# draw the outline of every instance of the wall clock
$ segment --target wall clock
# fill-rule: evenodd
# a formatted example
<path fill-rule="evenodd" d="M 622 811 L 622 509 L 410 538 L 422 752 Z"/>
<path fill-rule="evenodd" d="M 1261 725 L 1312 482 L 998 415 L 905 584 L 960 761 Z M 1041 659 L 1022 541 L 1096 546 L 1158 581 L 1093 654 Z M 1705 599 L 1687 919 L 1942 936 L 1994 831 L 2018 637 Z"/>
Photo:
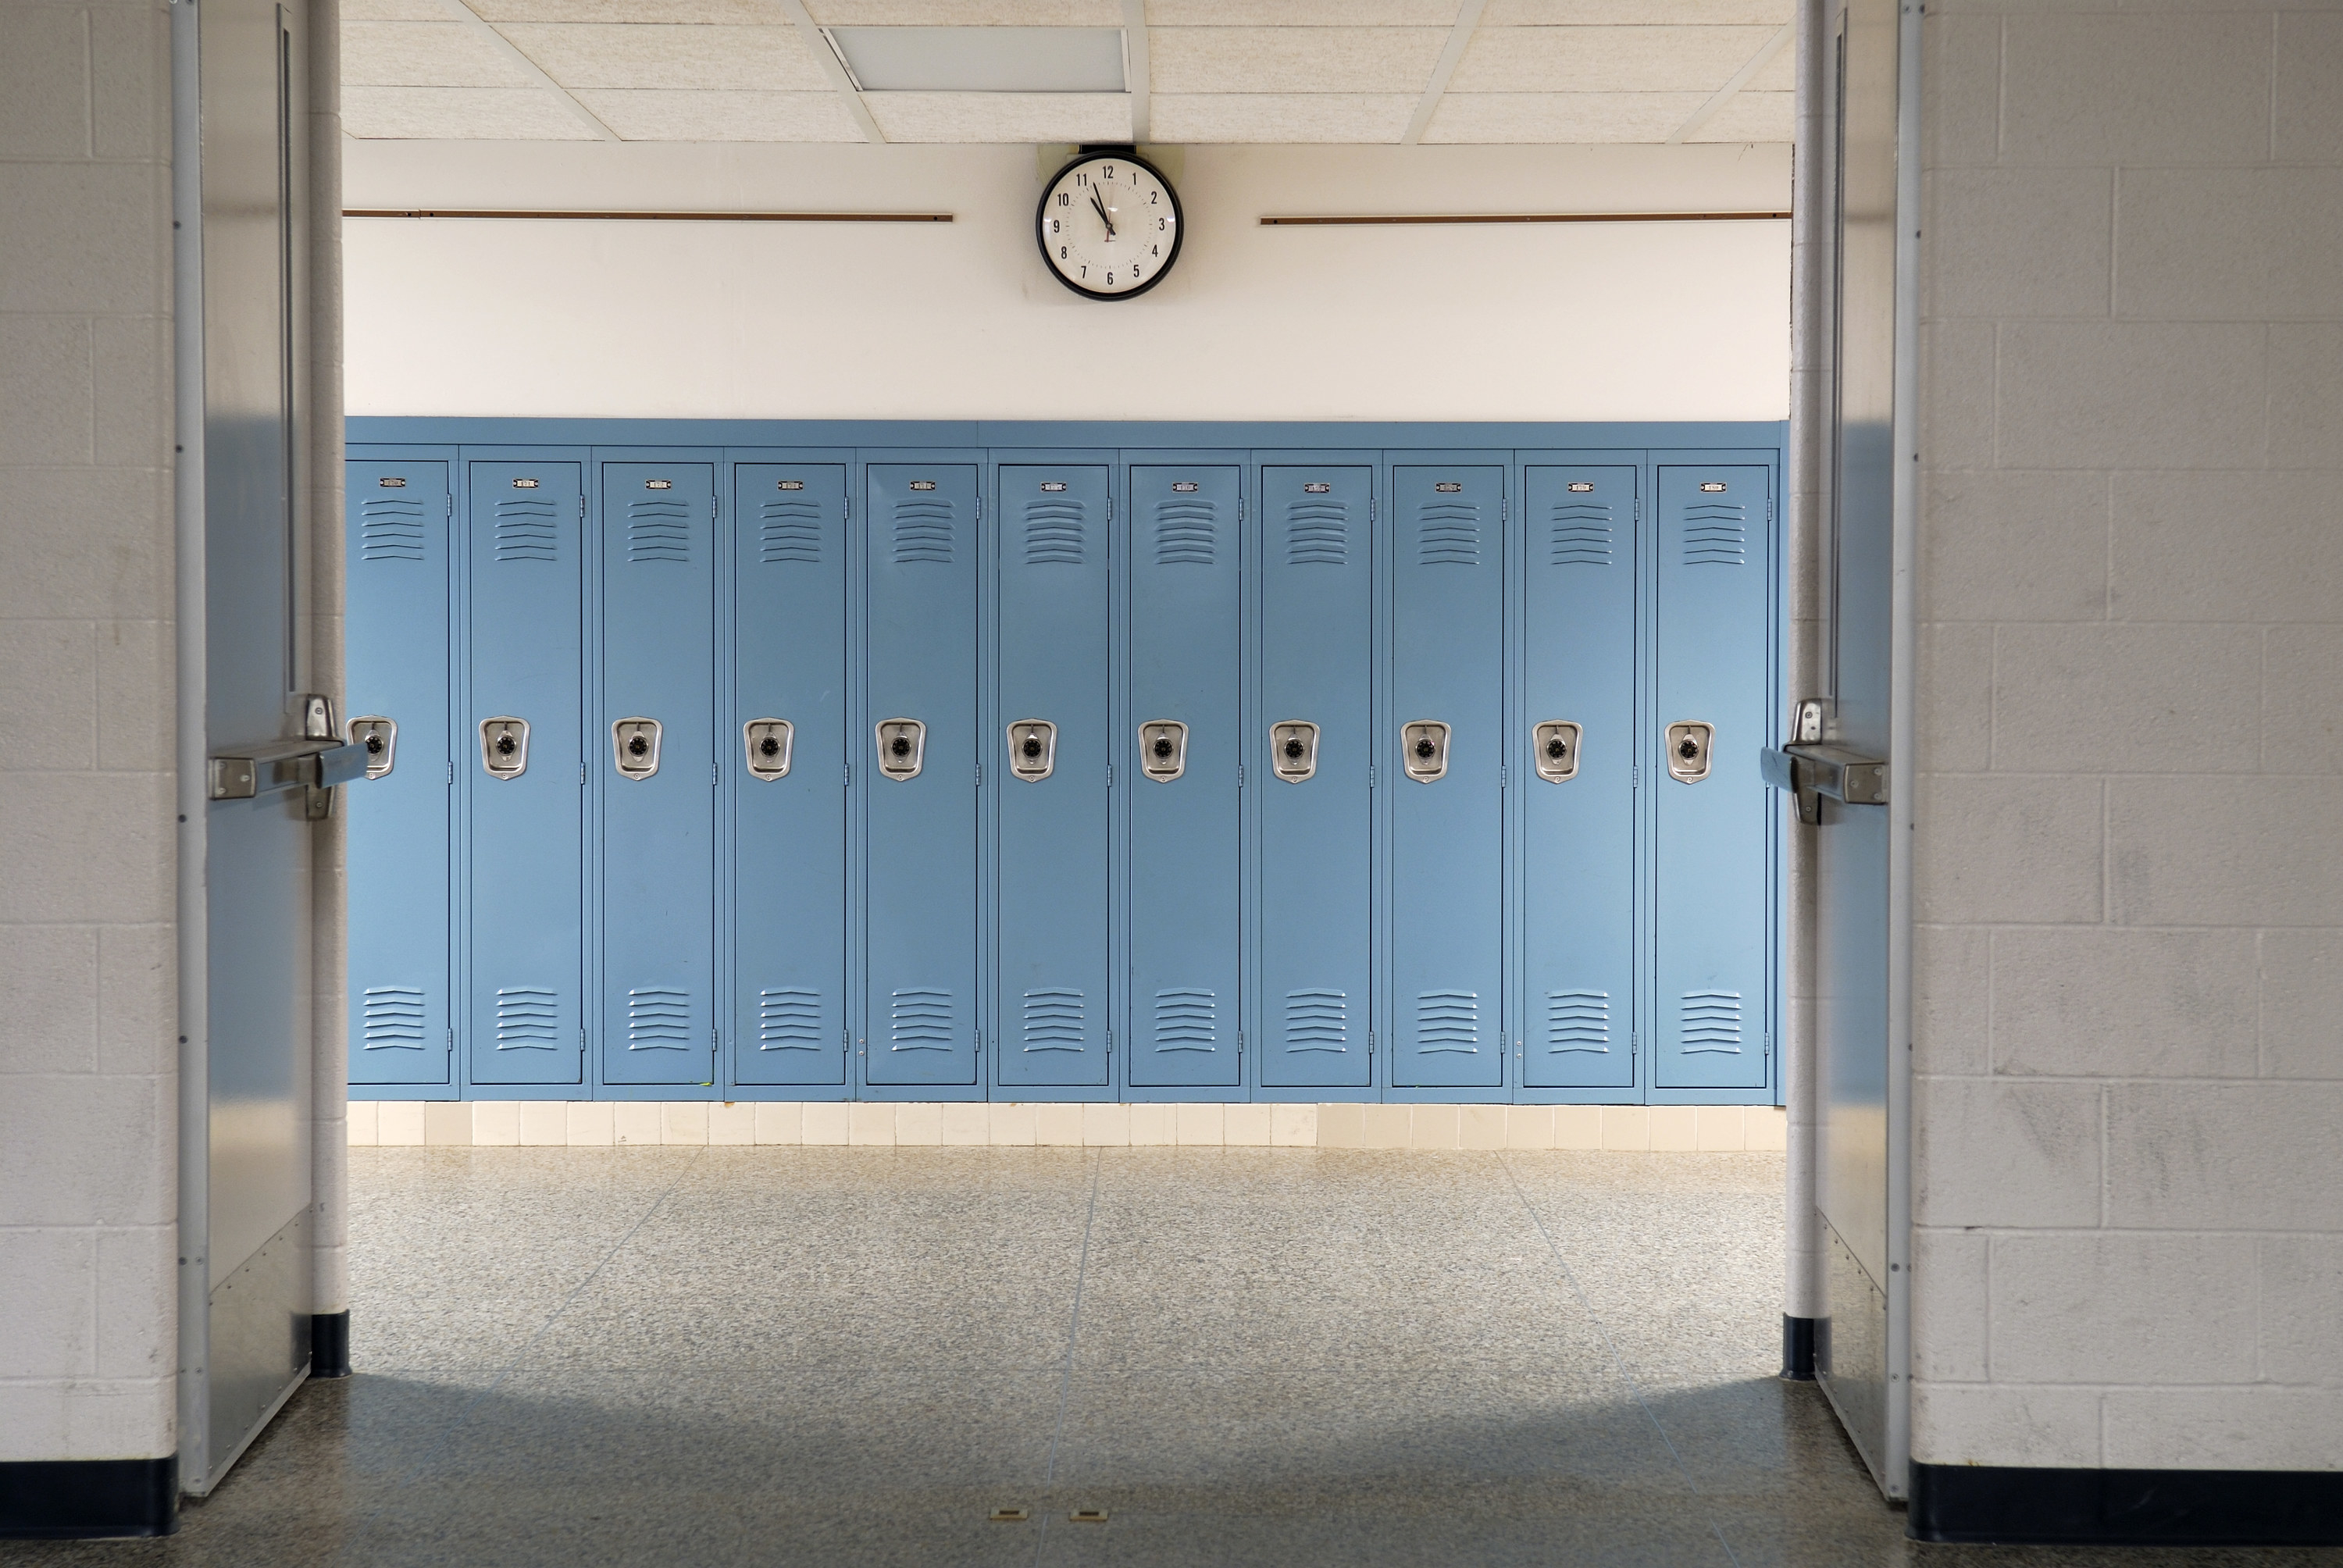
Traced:
<path fill-rule="evenodd" d="M 1063 167 L 1043 193 L 1036 219 L 1037 242 L 1051 272 L 1070 289 L 1088 298 L 1108 300 L 1134 297 L 1155 286 L 1177 261 L 1182 239 L 1182 211 L 1175 190 L 1159 170 L 1127 149 L 1088 150 Z"/>

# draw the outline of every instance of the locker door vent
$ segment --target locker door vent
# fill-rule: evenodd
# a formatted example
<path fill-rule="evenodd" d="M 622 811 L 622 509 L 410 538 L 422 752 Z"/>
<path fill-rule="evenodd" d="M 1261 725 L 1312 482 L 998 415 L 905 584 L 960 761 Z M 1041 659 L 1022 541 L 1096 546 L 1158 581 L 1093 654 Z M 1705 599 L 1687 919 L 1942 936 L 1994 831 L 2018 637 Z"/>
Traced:
<path fill-rule="evenodd" d="M 759 560 L 761 564 L 805 563 L 819 564 L 820 558 L 820 513 L 818 504 L 801 499 L 764 501 L 760 510 Z"/>
<path fill-rule="evenodd" d="M 1060 498 L 1027 501 L 1024 505 L 1024 560 L 1027 565 L 1058 564 L 1082 565 L 1085 556 L 1085 508 L 1081 502 Z"/>
<path fill-rule="evenodd" d="M 766 988 L 759 991 L 759 1050 L 763 1050 L 821 1048 L 820 992 L 807 988 Z"/>
<path fill-rule="evenodd" d="M 1712 565 L 1740 566 L 1745 563 L 1746 508 L 1739 503 L 1703 503 L 1686 508 L 1683 531 L 1683 561 L 1685 566 Z"/>
<path fill-rule="evenodd" d="M 689 992 L 669 988 L 645 987 L 629 989 L 628 1003 L 628 1046 L 629 1050 L 685 1050 L 690 1044 L 690 1008 Z"/>
<path fill-rule="evenodd" d="M 421 1049 L 424 1043 L 425 993 L 421 988 L 398 986 L 367 987 L 364 992 L 362 1014 L 362 1049 Z"/>
<path fill-rule="evenodd" d="M 892 560 L 894 564 L 949 564 L 952 561 L 955 509 L 951 502 L 923 498 L 900 500 L 894 503 L 892 527 Z"/>
<path fill-rule="evenodd" d="M 495 561 L 555 561 L 558 558 L 558 507 L 553 497 L 532 494 L 498 500 L 493 511 L 493 554 Z"/>
<path fill-rule="evenodd" d="M 922 988 L 907 988 L 891 992 L 890 1046 L 891 1050 L 950 1050 L 952 1035 L 952 994 L 950 990 Z"/>
<path fill-rule="evenodd" d="M 397 560 L 423 561 L 426 558 L 424 506 L 420 498 L 387 497 L 364 500 L 361 509 L 361 558 L 367 561 Z"/>
<path fill-rule="evenodd" d="M 1348 553 L 1347 503 L 1339 500 L 1315 499 L 1288 503 L 1286 510 L 1286 562 L 1290 565 L 1326 564 L 1346 566 Z"/>
<path fill-rule="evenodd" d="M 1213 1051 L 1216 1048 L 1216 996 L 1210 989 L 1172 988 L 1155 992 L 1152 1048 L 1159 1051 Z"/>
<path fill-rule="evenodd" d="M 1737 1054 L 1742 1052 L 1741 996 L 1739 992 L 1718 990 L 1695 990 L 1684 992 L 1681 1002 L 1680 1050 L 1686 1054 L 1705 1052 Z"/>
<path fill-rule="evenodd" d="M 1418 518 L 1418 557 L 1420 565 L 1448 564 L 1476 566 L 1480 563 L 1480 509 L 1476 504 L 1461 502 L 1437 502 L 1422 507 Z"/>
<path fill-rule="evenodd" d="M 1556 565 L 1609 566 L 1612 562 L 1612 546 L 1614 519 L 1612 506 L 1600 502 L 1570 502 L 1553 507 L 1549 539 L 1549 563 Z"/>
<path fill-rule="evenodd" d="M 1209 499 L 1185 498 L 1178 500 L 1159 502 L 1155 509 L 1155 563 L 1160 566 L 1183 564 L 1213 565 L 1216 556 L 1217 528 L 1216 506 Z"/>
<path fill-rule="evenodd" d="M 1022 1048 L 1027 1051 L 1048 1050 L 1080 1050 L 1083 1048 L 1084 995 L 1080 990 L 1065 988 L 1038 988 L 1023 993 Z"/>
<path fill-rule="evenodd" d="M 550 989 L 529 987 L 500 988 L 497 993 L 496 1043 L 498 1049 L 558 1049 L 557 992 Z"/>
<path fill-rule="evenodd" d="M 1416 1000 L 1416 1050 L 1421 1052 L 1478 1053 L 1477 993 L 1466 990 L 1435 990 L 1420 992 Z"/>
<path fill-rule="evenodd" d="M 628 508 L 628 559 L 630 565 L 660 562 L 689 563 L 690 549 L 690 523 L 684 499 L 670 498 L 631 501 Z"/>
<path fill-rule="evenodd" d="M 1339 990 L 1302 989 L 1286 993 L 1282 1049 L 1288 1051 L 1315 1051 L 1347 1052 L 1347 993 Z"/>
<path fill-rule="evenodd" d="M 1607 992 L 1597 990 L 1551 990 L 1546 993 L 1546 1048 L 1549 1052 L 1585 1051 L 1608 1054 L 1610 1045 Z"/>

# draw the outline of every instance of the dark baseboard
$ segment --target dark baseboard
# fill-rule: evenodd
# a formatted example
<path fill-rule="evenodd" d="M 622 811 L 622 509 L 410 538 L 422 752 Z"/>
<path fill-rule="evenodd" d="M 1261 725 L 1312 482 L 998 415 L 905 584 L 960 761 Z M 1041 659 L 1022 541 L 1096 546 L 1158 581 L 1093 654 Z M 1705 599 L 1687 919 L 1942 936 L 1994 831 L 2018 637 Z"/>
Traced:
<path fill-rule="evenodd" d="M 156 1459 L 90 1461 L 26 1461 L 0 1462 L 0 1538 L 70 1538 L 147 1537 L 172 1534 L 177 1528 L 178 1470 L 176 1455 Z"/>
<path fill-rule="evenodd" d="M 2046 1469 L 1915 1463 L 1911 1466 L 1909 1533 L 1927 1542 L 2028 1544 L 2217 1545 L 2343 1545 L 2343 1471 L 2299 1472 Z"/>
<path fill-rule="evenodd" d="M 313 1314 L 311 1318 L 311 1352 L 310 1377 L 319 1379 L 337 1379 L 349 1376 L 351 1370 L 349 1356 L 349 1312 L 346 1311 L 329 1314 Z"/>
<path fill-rule="evenodd" d="M 1814 1381 L 1815 1377 L 1816 1319 L 1785 1314 L 1783 1321 L 1783 1362 L 1782 1378 L 1792 1381 Z"/>

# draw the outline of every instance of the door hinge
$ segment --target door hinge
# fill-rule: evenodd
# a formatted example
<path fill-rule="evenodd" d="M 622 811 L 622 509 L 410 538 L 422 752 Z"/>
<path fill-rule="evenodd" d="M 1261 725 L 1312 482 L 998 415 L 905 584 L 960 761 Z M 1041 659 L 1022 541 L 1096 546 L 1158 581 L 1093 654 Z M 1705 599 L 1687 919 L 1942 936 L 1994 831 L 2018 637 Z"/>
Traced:
<path fill-rule="evenodd" d="M 1369 1030 L 1365 1041 L 1372 1051 L 1376 1046 L 1376 1036 L 1374 1030 Z"/>
<path fill-rule="evenodd" d="M 973 515 L 975 518 L 980 521 L 981 518 L 981 498 L 980 494 L 974 498 L 973 507 Z"/>
<path fill-rule="evenodd" d="M 443 494 L 444 510 L 444 516 L 452 517 L 453 511 L 453 499 L 452 491 Z"/>
<path fill-rule="evenodd" d="M 1640 787 L 1640 766 L 1631 766 L 1631 789 L 1636 789 Z"/>
<path fill-rule="evenodd" d="M 1245 784 L 1245 769 L 1241 763 L 1236 769 L 1237 785 L 1242 789 Z"/>
<path fill-rule="evenodd" d="M 720 515 L 720 497 L 711 493 L 710 501 L 710 513 L 712 518 Z"/>
<path fill-rule="evenodd" d="M 1237 1043 L 1241 1055 L 1245 1048 L 1245 1033 L 1241 1030 L 1237 1033 Z"/>
<path fill-rule="evenodd" d="M 587 515 L 587 498 L 581 493 L 577 498 L 578 515 L 582 518 Z"/>
<path fill-rule="evenodd" d="M 1501 765 L 1500 771 L 1500 786 L 1501 789 L 1509 788 L 1509 768 Z"/>
<path fill-rule="evenodd" d="M 850 519 L 851 516 L 851 500 L 850 494 L 842 498 L 842 518 Z"/>
<path fill-rule="evenodd" d="M 588 769 L 586 764 L 581 763 L 579 769 L 579 782 L 582 788 L 588 783 Z"/>
<path fill-rule="evenodd" d="M 1369 782 L 1371 790 L 1376 788 L 1376 770 L 1374 765 L 1371 764 L 1369 768 Z"/>
<path fill-rule="evenodd" d="M 1112 1050 L 1114 1043 L 1114 1037 L 1112 1030 L 1107 1030 L 1104 1035 L 1104 1045 L 1107 1050 Z"/>
<path fill-rule="evenodd" d="M 1106 500 L 1106 520 L 1111 523 L 1114 517 L 1114 507 L 1112 496 L 1111 494 Z"/>
<path fill-rule="evenodd" d="M 455 770 L 452 759 L 447 763 L 447 781 L 451 787 L 455 780 Z"/>
<path fill-rule="evenodd" d="M 1114 783 L 1114 766 L 1111 763 L 1106 766 L 1105 772 L 1105 783 L 1107 788 L 1112 788 Z"/>
<path fill-rule="evenodd" d="M 711 785 L 720 784 L 720 764 L 711 764 Z"/>
<path fill-rule="evenodd" d="M 842 787 L 850 788 L 852 780 L 851 764 L 848 763 L 842 767 Z"/>
<path fill-rule="evenodd" d="M 588 1041 L 586 1030 L 582 1025 L 578 1031 L 578 1040 L 581 1050 L 587 1046 Z"/>
<path fill-rule="evenodd" d="M 841 1050 L 848 1050 L 851 1048 L 852 1044 L 850 1030 L 841 1030 Z"/>
<path fill-rule="evenodd" d="M 445 1031 L 447 1043 L 450 1049 L 452 1049 L 453 1040 L 453 1030 L 450 1029 Z"/>

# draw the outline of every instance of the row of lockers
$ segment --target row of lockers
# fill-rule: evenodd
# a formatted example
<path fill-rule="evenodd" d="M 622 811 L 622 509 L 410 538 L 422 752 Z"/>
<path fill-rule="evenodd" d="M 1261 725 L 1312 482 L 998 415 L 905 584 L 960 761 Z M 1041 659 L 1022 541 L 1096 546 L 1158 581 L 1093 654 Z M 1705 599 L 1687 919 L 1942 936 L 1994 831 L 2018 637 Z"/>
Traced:
<path fill-rule="evenodd" d="M 1048 452 L 355 447 L 348 469 L 348 713 L 381 725 L 387 775 L 347 792 L 351 839 L 351 1079 L 360 1093 L 1077 1098 L 1772 1099 L 1772 810 L 1755 763 L 1775 706 L 1774 451 Z"/>

